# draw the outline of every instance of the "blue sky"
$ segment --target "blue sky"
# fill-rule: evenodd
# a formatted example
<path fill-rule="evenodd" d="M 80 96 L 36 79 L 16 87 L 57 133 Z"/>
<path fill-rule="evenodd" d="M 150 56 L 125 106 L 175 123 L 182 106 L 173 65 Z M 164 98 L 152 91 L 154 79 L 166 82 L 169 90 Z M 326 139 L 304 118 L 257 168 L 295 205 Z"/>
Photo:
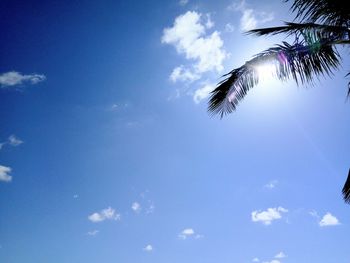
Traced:
<path fill-rule="evenodd" d="M 281 38 L 255 38 L 241 33 L 254 27 L 273 26 L 293 18 L 288 9 L 289 5 L 279 1 L 150 1 L 4 1 L 0 3 L 0 23 L 2 31 L 0 46 L 0 215 L 0 262 L 12 263 L 29 262 L 153 262 L 177 263 L 182 262 L 220 263 L 241 262 L 283 263 L 294 262 L 350 262 L 348 250 L 349 208 L 342 200 L 341 192 L 348 170 L 350 119 L 349 104 L 346 100 L 348 59 L 344 57 L 342 70 L 315 83 L 314 87 L 298 87 L 292 82 L 283 83 L 268 79 L 251 90 L 236 112 L 222 119 L 210 117 L 207 112 L 207 96 L 222 74 L 243 63 L 256 53 L 278 42 Z"/>

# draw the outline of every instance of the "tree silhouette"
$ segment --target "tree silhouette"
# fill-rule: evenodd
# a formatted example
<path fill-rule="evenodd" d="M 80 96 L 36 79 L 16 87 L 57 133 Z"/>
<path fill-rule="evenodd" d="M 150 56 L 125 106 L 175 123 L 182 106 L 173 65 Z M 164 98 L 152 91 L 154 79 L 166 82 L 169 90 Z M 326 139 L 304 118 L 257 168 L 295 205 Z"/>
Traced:
<path fill-rule="evenodd" d="M 344 47 L 350 44 L 350 7 L 341 0 L 294 0 L 290 11 L 297 13 L 293 22 L 286 22 L 283 26 L 267 28 L 255 29 L 246 33 L 259 36 L 270 35 L 285 34 L 290 37 L 294 37 L 293 43 L 283 42 L 256 55 L 250 60 L 240 67 L 232 70 L 223 76 L 225 77 L 212 92 L 210 97 L 208 109 L 213 115 L 217 114 L 221 117 L 234 111 L 239 103 L 246 95 L 249 90 L 259 83 L 259 67 L 265 65 L 274 65 L 273 75 L 282 81 L 290 79 L 294 79 L 298 85 L 303 84 L 311 83 L 320 76 L 325 75 L 332 75 L 333 71 L 339 69 L 340 65 L 341 57 L 337 49 L 340 46 Z M 350 171 L 348 179 L 344 186 L 343 191 L 344 200 L 350 203 Z M 348 98 L 350 94 L 350 81 L 348 84 Z"/>

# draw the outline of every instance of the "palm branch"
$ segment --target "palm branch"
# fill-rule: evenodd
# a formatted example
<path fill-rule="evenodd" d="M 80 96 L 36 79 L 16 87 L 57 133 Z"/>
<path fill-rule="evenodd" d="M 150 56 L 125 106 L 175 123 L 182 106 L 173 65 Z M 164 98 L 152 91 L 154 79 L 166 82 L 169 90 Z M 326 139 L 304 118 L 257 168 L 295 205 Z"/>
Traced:
<path fill-rule="evenodd" d="M 344 185 L 343 190 L 342 188 L 343 197 L 345 201 L 345 202 L 350 203 L 350 170 L 349 168 L 349 173 L 345 184 Z"/>
<path fill-rule="evenodd" d="M 292 77 L 298 84 L 312 82 L 315 76 L 318 77 L 322 75 L 330 75 L 340 65 L 339 61 L 340 57 L 336 49 L 331 45 L 334 43 L 326 39 L 321 39 L 317 45 L 308 45 L 306 42 L 298 43 L 291 45 L 286 42 L 282 44 L 266 50 L 258 54 L 252 59 L 247 62 L 242 66 L 233 70 L 224 76 L 225 77 L 211 93 L 208 110 L 214 114 L 218 114 L 222 117 L 227 114 L 235 110 L 240 101 L 244 98 L 249 90 L 258 84 L 259 80 L 258 67 L 262 65 L 269 64 L 274 65 L 275 70 L 272 74 L 280 80 L 286 80 Z"/>

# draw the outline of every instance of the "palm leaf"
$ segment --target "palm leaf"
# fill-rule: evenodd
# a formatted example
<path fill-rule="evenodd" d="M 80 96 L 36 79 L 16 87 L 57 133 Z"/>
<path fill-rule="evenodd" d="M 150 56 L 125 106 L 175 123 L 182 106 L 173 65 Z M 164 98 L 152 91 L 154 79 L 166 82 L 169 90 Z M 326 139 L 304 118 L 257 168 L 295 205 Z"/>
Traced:
<path fill-rule="evenodd" d="M 292 11 L 297 13 L 296 18 L 299 18 L 303 21 L 315 22 L 318 21 L 330 25 L 341 26 L 345 26 L 347 27 L 350 20 L 350 8 L 348 4 L 341 0 L 295 0 L 291 7 Z"/>
<path fill-rule="evenodd" d="M 346 181 L 342 190 L 343 196 L 345 202 L 350 203 L 350 170 L 349 168 L 349 173 Z"/>
<path fill-rule="evenodd" d="M 321 40 L 317 46 L 298 43 L 293 45 L 284 42 L 281 44 L 260 53 L 240 67 L 224 75 L 225 79 L 219 83 L 217 87 L 212 92 L 209 102 L 208 111 L 214 114 L 219 114 L 221 118 L 225 115 L 235 110 L 240 101 L 244 98 L 249 90 L 259 83 L 258 67 L 267 64 L 273 64 L 275 68 L 274 76 L 281 80 L 292 78 L 298 83 L 312 82 L 314 76 L 318 77 L 321 75 L 330 75 L 333 69 L 339 67 L 339 53 L 332 47 L 331 42 L 325 40 Z"/>
<path fill-rule="evenodd" d="M 350 33 L 350 30 L 346 27 L 312 23 L 297 23 L 285 22 L 285 26 L 265 28 L 255 29 L 248 31 L 247 34 L 255 35 L 259 36 L 268 35 L 274 35 L 284 33 L 288 36 L 294 34 L 298 36 L 305 34 L 310 34 L 310 33 L 322 36 L 324 38 L 331 38 L 336 39 L 343 38 L 347 38 Z"/>

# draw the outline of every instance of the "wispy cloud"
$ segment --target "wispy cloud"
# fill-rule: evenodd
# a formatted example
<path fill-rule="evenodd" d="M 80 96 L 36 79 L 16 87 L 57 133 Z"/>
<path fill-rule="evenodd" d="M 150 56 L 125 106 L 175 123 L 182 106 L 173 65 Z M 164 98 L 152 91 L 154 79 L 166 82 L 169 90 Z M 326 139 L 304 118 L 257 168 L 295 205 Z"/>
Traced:
<path fill-rule="evenodd" d="M 285 253 L 281 251 L 282 252 L 280 252 L 274 256 L 276 257 L 274 258 L 281 259 L 287 257 Z"/>
<path fill-rule="evenodd" d="M 149 244 L 143 248 L 144 251 L 149 252 L 153 251 L 153 246 Z"/>
<path fill-rule="evenodd" d="M 133 202 L 131 206 L 131 209 L 136 213 L 140 213 L 141 211 L 141 205 L 137 202 Z"/>
<path fill-rule="evenodd" d="M 276 187 L 278 183 L 278 181 L 277 180 L 273 180 L 264 185 L 265 188 L 272 189 Z"/>
<path fill-rule="evenodd" d="M 215 85 L 213 84 L 205 84 L 203 87 L 198 89 L 194 92 L 193 99 L 196 104 L 200 103 L 200 102 L 208 97 L 209 97 L 211 90 L 212 92 L 215 88 Z"/>
<path fill-rule="evenodd" d="M 256 257 L 252 259 L 252 262 L 259 262 L 260 261 L 259 258 Z"/>
<path fill-rule="evenodd" d="M 46 79 L 45 75 L 39 74 L 30 74 L 26 75 L 19 72 L 13 71 L 9 71 L 11 72 L 2 73 L 0 76 L 0 87 L 4 87 L 21 85 L 28 84 L 36 84 L 45 80 Z"/>
<path fill-rule="evenodd" d="M 87 235 L 92 236 L 94 236 L 98 234 L 99 232 L 99 230 L 94 230 L 87 232 Z"/>
<path fill-rule="evenodd" d="M 184 229 L 181 233 L 180 231 L 180 234 L 178 234 L 178 238 L 184 240 L 191 237 L 192 238 L 196 239 L 200 239 L 204 237 L 204 235 L 196 233 L 195 232 L 192 228 L 188 228 Z"/>
<path fill-rule="evenodd" d="M 12 146 L 18 146 L 24 142 L 18 138 L 14 135 L 10 135 L 8 139 L 8 143 Z"/>
<path fill-rule="evenodd" d="M 116 212 L 114 208 L 109 207 L 105 209 L 104 209 L 99 212 L 96 212 L 88 216 L 88 219 L 93 222 L 95 223 L 104 221 L 105 220 L 119 220 L 121 219 L 121 215 Z"/>
<path fill-rule="evenodd" d="M 179 5 L 184 6 L 188 4 L 189 0 L 180 0 L 179 3 Z"/>
<path fill-rule="evenodd" d="M 210 34 L 206 31 L 214 26 L 214 25 L 209 14 L 203 15 L 195 11 L 189 11 L 176 18 L 172 27 L 165 28 L 162 35 L 161 42 L 165 44 L 173 45 L 176 49 L 178 53 L 185 56 L 185 58 L 193 63 L 189 68 L 182 65 L 175 68 L 169 78 L 174 82 L 179 81 L 192 81 L 200 78 L 201 74 L 212 70 L 221 71 L 223 68 L 223 62 L 227 55 L 223 48 L 223 42 L 218 31 L 215 31 Z"/>
<path fill-rule="evenodd" d="M 253 222 L 260 222 L 266 225 L 269 225 L 273 222 L 271 221 L 277 220 L 282 218 L 282 214 L 288 212 L 288 210 L 282 207 L 279 207 L 275 208 L 269 208 L 265 211 L 253 211 L 251 214 L 251 218 Z"/>
<path fill-rule="evenodd" d="M 186 239 L 191 236 L 193 236 L 195 232 L 194 231 L 192 228 L 189 228 L 185 229 L 177 236 L 181 239 Z"/>
<path fill-rule="evenodd" d="M 227 23 L 225 26 L 225 31 L 229 33 L 233 32 L 235 30 L 235 26 L 230 23 Z"/>
<path fill-rule="evenodd" d="M 23 142 L 23 141 L 14 135 L 10 135 L 7 140 L 1 143 L 0 144 L 0 150 L 6 145 L 10 145 L 14 147 L 21 145 Z"/>
<path fill-rule="evenodd" d="M 0 165 L 0 181 L 7 182 L 11 182 L 12 180 L 12 176 L 8 175 L 10 174 L 12 170 L 11 168 L 6 166 Z"/>
<path fill-rule="evenodd" d="M 249 8 L 245 0 L 241 0 L 243 1 L 237 2 L 237 1 L 228 6 L 228 10 L 234 11 L 241 12 L 242 15 L 240 21 L 240 27 L 242 31 L 247 31 L 256 28 L 257 26 L 273 20 L 274 18 L 274 14 L 261 11 L 257 11 L 251 8 Z"/>
<path fill-rule="evenodd" d="M 319 223 L 320 226 L 323 227 L 328 226 L 332 226 L 339 225 L 340 223 L 338 219 L 330 213 L 329 212 L 324 215 Z"/>

